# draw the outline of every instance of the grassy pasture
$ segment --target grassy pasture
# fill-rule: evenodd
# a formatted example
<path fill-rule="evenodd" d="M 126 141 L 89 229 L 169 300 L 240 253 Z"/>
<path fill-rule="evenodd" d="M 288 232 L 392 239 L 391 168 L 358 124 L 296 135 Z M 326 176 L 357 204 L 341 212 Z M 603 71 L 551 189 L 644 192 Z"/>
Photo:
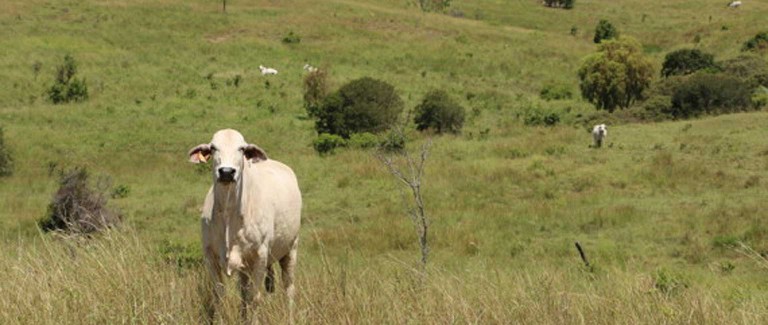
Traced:
<path fill-rule="evenodd" d="M 768 252 L 767 194 L 768 186 L 768 113 L 758 112 L 653 124 L 610 125 L 606 148 L 590 149 L 590 134 L 572 122 L 593 112 L 591 106 L 578 99 L 544 102 L 536 97 L 544 84 L 569 84 L 577 94 L 576 70 L 584 56 L 593 52 L 592 31 L 599 18 L 609 19 L 625 35 L 637 36 L 659 69 L 665 52 L 694 45 L 722 59 L 737 55 L 742 42 L 757 33 L 768 4 L 752 1 L 733 11 L 720 1 L 672 1 L 662 5 L 644 1 L 577 1 L 574 11 L 548 9 L 533 1 L 454 1 L 447 14 L 423 13 L 405 1 L 230 1 L 225 15 L 215 1 L 28 1 L 12 0 L 0 3 L 0 121 L 17 165 L 13 177 L 0 178 L 0 278 L 0 324 L 136 323 L 196 324 L 200 316 L 202 270 L 196 263 L 199 256 L 198 215 L 211 176 L 187 163 L 185 153 L 222 127 L 236 128 L 275 158 L 291 165 L 299 176 L 305 202 L 299 272 L 298 320 L 302 323 L 632 323 L 759 324 L 768 321 L 767 264 L 758 254 Z M 446 89 L 469 110 L 463 135 L 435 137 L 424 180 L 424 196 L 432 223 L 432 257 L 427 280 L 416 275 L 418 246 L 395 182 L 368 151 L 350 150 L 320 158 L 310 146 L 315 134 L 302 106 L 301 77 L 304 62 L 328 68 L 336 86 L 362 76 L 378 77 L 395 85 L 410 110 L 432 88 Z M 127 228 L 84 244 L 40 235 L 36 226 L 57 186 L 54 169 L 81 166 L 130 189 L 128 196 L 110 202 L 126 215 Z M 87 79 L 91 97 L 87 102 L 55 106 L 44 100 L 57 66 L 68 52 L 80 63 L 78 75 Z M 553 127 L 526 127 L 520 120 L 532 109 L 561 113 L 564 124 Z M 263 308 L 264 321 L 279 323 L 287 313 L 280 293 Z M 580 240 L 596 268 L 585 271 L 572 244 Z M 225 322 L 235 322 L 237 301 L 232 293 L 223 316 Z M 281 74 L 267 78 L 259 74 L 258 64 L 277 68 Z M 302 37 L 298 45 L 280 42 L 291 31 Z M 424 136 L 410 132 L 411 149 L 426 140 Z M 744 253 L 741 242 L 755 250 Z"/>

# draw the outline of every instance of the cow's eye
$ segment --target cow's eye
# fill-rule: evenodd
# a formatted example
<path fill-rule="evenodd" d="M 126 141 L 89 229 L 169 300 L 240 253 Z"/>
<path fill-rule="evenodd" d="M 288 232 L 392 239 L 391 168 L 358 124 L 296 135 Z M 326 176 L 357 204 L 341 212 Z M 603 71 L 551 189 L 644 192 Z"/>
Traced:
<path fill-rule="evenodd" d="M 218 149 L 216 146 L 212 145 L 210 147 L 211 152 L 212 151 L 217 151 Z"/>
<path fill-rule="evenodd" d="M 246 147 L 240 147 L 237 149 L 241 152 L 244 152 L 245 148 Z"/>

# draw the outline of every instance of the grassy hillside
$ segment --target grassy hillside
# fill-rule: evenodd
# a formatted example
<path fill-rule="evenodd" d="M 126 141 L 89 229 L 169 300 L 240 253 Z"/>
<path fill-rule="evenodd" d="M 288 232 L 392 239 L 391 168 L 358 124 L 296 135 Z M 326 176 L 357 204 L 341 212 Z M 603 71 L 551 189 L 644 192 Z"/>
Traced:
<path fill-rule="evenodd" d="M 405 1 L 230 1 L 226 15 L 215 1 L 62 1 L 13 0 L 0 2 L 0 125 L 16 163 L 13 177 L 0 178 L 0 275 L 8 285 L 0 286 L 0 323 L 192 323 L 199 318 L 199 209 L 211 178 L 208 173 L 186 162 L 187 149 L 210 140 L 213 131 L 235 127 L 274 158 L 292 166 L 298 175 L 305 202 L 299 272 L 301 323 L 422 323 L 426 322 L 537 323 L 764 323 L 768 318 L 766 261 L 758 255 L 768 253 L 767 194 L 768 186 L 768 114 L 761 112 L 664 123 L 609 125 L 608 146 L 600 150 L 588 148 L 591 136 L 573 121 L 595 114 L 592 106 L 578 99 L 548 102 L 538 100 L 539 89 L 548 84 L 568 85 L 577 94 L 576 70 L 582 58 L 596 49 L 591 39 L 597 19 L 609 19 L 624 34 L 638 38 L 658 68 L 667 51 L 696 46 L 722 59 L 734 57 L 743 42 L 759 31 L 768 3 L 750 2 L 733 11 L 720 1 L 673 1 L 660 6 L 646 1 L 577 1 L 575 10 L 546 9 L 536 1 L 453 1 L 448 14 L 424 13 Z M 425 201 L 432 224 L 432 260 L 427 281 L 415 275 L 418 246 L 395 181 L 368 151 L 349 150 L 320 158 L 310 146 L 315 133 L 302 105 L 303 63 L 328 68 L 335 86 L 366 75 L 392 82 L 410 110 L 430 88 L 447 89 L 469 112 L 463 135 L 435 137 L 424 180 Z M 125 231 L 79 245 L 40 235 L 35 225 L 44 215 L 57 185 L 54 169 L 87 166 L 92 173 L 129 189 L 128 196 L 109 202 L 127 216 Z M 91 99 L 78 104 L 52 105 L 44 96 L 65 53 L 79 61 L 78 76 L 87 79 Z M 563 124 L 552 128 L 524 126 L 522 118 L 533 109 L 562 114 Z M 265 319 L 277 322 L 286 314 L 280 296 L 267 304 Z M 596 268 L 585 271 L 573 246 L 579 240 Z M 259 64 L 279 69 L 278 76 L 260 76 Z M 411 149 L 427 138 L 410 132 Z M 299 44 L 281 42 L 291 32 L 301 37 Z M 231 301 L 227 320 L 234 320 L 236 301 Z"/>

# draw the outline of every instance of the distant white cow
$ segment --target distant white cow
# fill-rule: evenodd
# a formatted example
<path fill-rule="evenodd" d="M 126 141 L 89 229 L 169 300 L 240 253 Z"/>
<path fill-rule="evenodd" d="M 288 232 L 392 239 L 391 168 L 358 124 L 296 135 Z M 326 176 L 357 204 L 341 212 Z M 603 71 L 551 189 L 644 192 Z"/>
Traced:
<path fill-rule="evenodd" d="M 315 72 L 319 69 L 315 67 L 307 63 L 307 64 L 304 65 L 303 69 L 308 72 L 313 73 L 311 72 Z"/>
<path fill-rule="evenodd" d="M 215 133 L 210 143 L 201 144 L 189 150 L 189 161 L 196 164 L 212 161 L 213 184 L 206 197 L 202 213 L 202 244 L 206 264 L 214 283 L 214 300 L 207 305 L 208 315 L 212 319 L 215 308 L 224 293 L 222 278 L 223 270 L 229 276 L 234 270 L 239 276 L 242 299 L 241 313 L 244 320 L 248 319 L 249 304 L 253 301 L 258 305 L 262 300 L 259 283 L 264 283 L 268 292 L 274 292 L 274 275 L 272 264 L 279 262 L 282 273 L 282 281 L 288 297 L 289 313 L 292 320 L 295 291 L 294 284 L 294 270 L 296 265 L 302 200 L 296 177 L 291 169 L 282 163 L 269 159 L 264 151 L 256 145 L 247 143 L 240 132 L 226 128 Z"/>
<path fill-rule="evenodd" d="M 278 71 L 276 69 L 263 66 L 264 65 L 260 65 L 259 68 L 263 76 L 264 75 L 277 75 L 278 73 Z"/>
<path fill-rule="evenodd" d="M 607 128 L 606 124 L 598 124 L 593 127 L 592 134 L 594 142 L 594 148 L 599 148 L 601 147 L 604 140 L 607 136 Z"/>
<path fill-rule="evenodd" d="M 742 1 L 733 1 L 727 4 L 729 5 L 726 6 L 733 8 L 737 8 L 741 6 L 742 5 Z"/>

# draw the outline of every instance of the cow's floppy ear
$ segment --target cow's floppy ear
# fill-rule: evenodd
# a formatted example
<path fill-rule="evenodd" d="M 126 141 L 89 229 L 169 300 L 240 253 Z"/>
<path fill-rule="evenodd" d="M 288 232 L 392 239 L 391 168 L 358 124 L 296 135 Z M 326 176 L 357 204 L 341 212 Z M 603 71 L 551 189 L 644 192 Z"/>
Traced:
<path fill-rule="evenodd" d="M 210 144 L 200 144 L 190 150 L 188 154 L 189 156 L 189 162 L 197 164 L 200 163 L 206 163 L 211 155 L 211 148 Z"/>
<path fill-rule="evenodd" d="M 252 160 L 250 161 L 255 162 L 264 161 L 268 159 L 268 158 L 264 150 L 257 146 L 253 144 L 247 144 L 243 149 L 244 154 L 246 158 Z"/>

